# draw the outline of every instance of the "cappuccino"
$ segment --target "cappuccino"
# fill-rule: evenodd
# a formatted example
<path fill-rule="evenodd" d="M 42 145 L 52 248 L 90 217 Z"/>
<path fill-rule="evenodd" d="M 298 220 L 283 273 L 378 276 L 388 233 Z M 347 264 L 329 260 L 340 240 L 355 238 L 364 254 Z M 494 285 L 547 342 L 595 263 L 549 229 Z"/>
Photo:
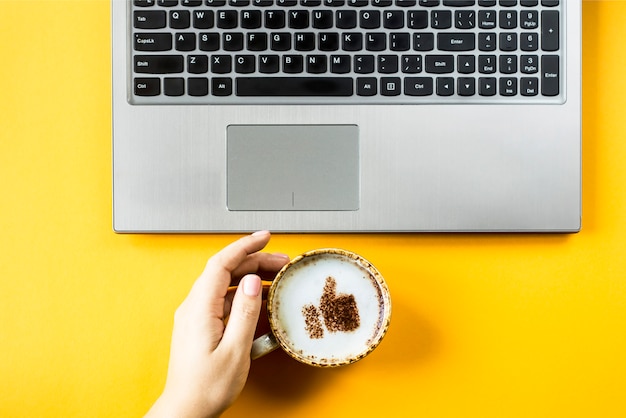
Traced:
<path fill-rule="evenodd" d="M 364 357 L 375 348 L 383 337 L 388 327 L 390 312 L 389 292 L 382 277 L 372 265 L 361 257 L 343 250 L 327 249 L 313 251 L 297 257 L 279 273 L 268 294 L 268 311 L 272 330 L 282 348 L 299 361 L 318 366 L 336 366 L 351 363 Z"/>

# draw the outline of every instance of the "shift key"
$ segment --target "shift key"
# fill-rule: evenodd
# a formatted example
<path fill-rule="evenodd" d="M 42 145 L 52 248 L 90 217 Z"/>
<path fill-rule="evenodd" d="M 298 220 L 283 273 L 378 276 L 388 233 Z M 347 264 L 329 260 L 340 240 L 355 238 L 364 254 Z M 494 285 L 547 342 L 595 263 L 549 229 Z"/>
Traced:
<path fill-rule="evenodd" d="M 183 56 L 177 55 L 136 55 L 134 58 L 134 70 L 136 73 L 157 74 L 181 73 L 184 69 L 184 61 Z"/>

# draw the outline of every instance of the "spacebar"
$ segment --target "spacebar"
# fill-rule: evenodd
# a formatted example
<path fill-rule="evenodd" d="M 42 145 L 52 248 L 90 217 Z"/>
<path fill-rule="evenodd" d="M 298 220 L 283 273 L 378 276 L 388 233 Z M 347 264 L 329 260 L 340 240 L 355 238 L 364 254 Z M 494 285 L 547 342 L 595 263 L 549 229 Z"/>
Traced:
<path fill-rule="evenodd" d="M 353 93 L 353 78 L 321 77 L 240 77 L 236 79 L 236 95 L 241 96 L 351 96 Z"/>

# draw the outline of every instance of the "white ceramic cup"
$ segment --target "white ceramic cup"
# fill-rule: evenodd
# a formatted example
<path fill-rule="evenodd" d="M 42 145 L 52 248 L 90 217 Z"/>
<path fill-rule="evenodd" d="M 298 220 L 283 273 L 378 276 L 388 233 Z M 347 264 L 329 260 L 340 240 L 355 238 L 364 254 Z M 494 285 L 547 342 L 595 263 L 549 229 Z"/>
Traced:
<path fill-rule="evenodd" d="M 377 347 L 386 333 L 390 323 L 391 305 L 389 290 L 382 276 L 372 264 L 359 255 L 342 249 L 328 248 L 310 251 L 296 257 L 280 270 L 270 287 L 267 299 L 267 310 L 271 332 L 256 339 L 253 343 L 251 357 L 256 359 L 280 347 L 296 360 L 309 365 L 321 367 L 334 367 L 353 363 L 365 357 Z"/>

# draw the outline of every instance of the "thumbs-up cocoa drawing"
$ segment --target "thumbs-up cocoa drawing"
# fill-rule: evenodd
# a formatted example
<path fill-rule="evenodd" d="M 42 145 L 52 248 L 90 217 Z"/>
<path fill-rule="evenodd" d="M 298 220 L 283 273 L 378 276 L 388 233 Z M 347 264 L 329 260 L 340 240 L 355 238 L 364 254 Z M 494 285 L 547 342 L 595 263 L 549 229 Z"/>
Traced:
<path fill-rule="evenodd" d="M 350 294 L 336 294 L 336 280 L 332 277 L 327 277 L 322 295 L 318 306 L 311 304 L 305 305 L 302 309 L 302 313 L 305 319 L 306 329 L 311 339 L 320 339 L 324 337 L 324 329 L 331 333 L 338 332 L 348 332 L 356 330 L 360 325 L 359 312 L 354 295 Z"/>

